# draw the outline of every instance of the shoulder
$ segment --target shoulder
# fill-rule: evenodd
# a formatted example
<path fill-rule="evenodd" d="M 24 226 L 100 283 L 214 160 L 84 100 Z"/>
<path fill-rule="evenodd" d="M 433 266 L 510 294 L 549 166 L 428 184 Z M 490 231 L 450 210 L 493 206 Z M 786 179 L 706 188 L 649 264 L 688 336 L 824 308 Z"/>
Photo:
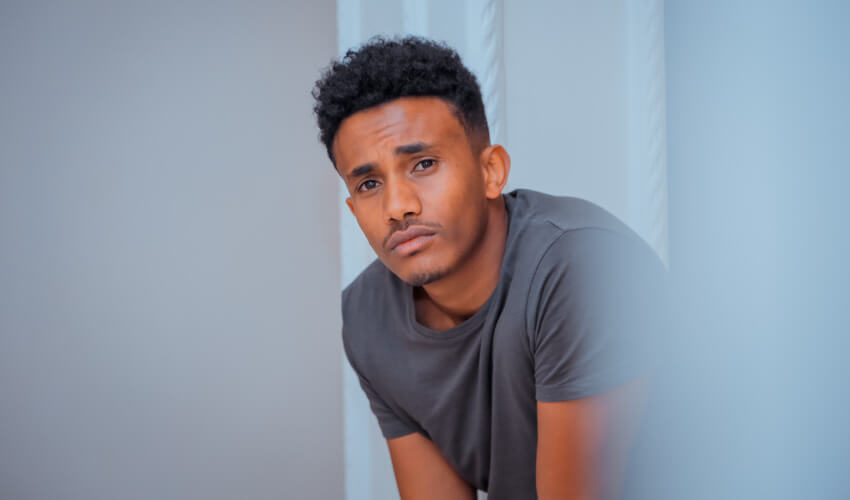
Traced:
<path fill-rule="evenodd" d="M 633 233 L 617 231 L 610 228 L 590 226 L 566 230 L 561 230 L 545 251 L 540 260 L 540 270 L 554 268 L 579 272 L 579 268 L 590 269 L 598 268 L 609 269 L 631 267 L 638 269 L 648 267 L 660 272 L 664 270 L 664 265 L 654 250 L 641 238 Z"/>
<path fill-rule="evenodd" d="M 345 350 L 350 357 L 357 358 L 359 354 L 369 351 L 379 341 L 375 337 L 379 331 L 384 330 L 387 323 L 397 320 L 398 312 L 393 309 L 401 306 L 398 301 L 400 280 L 376 258 L 372 263 L 363 270 L 341 293 L 342 325 L 342 337 Z"/>
<path fill-rule="evenodd" d="M 351 319 L 352 315 L 356 313 L 359 305 L 372 305 L 367 303 L 374 301 L 376 293 L 385 288 L 391 284 L 390 271 L 381 263 L 379 259 L 375 259 L 372 263 L 365 268 L 355 279 L 342 290 L 342 306 L 343 320 Z"/>
<path fill-rule="evenodd" d="M 624 380 L 625 375 L 649 368 L 654 364 L 652 348 L 666 334 L 667 280 L 666 267 L 653 249 L 631 230 L 626 230 L 590 205 L 582 204 L 601 218 L 603 223 L 561 225 L 536 262 L 526 298 L 525 323 L 530 349 L 534 356 L 538 396 L 548 400 L 570 399 L 596 393 L 613 380 Z"/>
<path fill-rule="evenodd" d="M 506 202 L 511 213 L 511 224 L 515 226 L 515 241 L 526 262 L 532 262 L 535 267 L 531 275 L 538 282 L 551 272 L 566 272 L 571 268 L 576 272 L 581 268 L 588 272 L 607 269 L 617 265 L 632 267 L 649 267 L 660 273 L 664 265 L 653 249 L 630 227 L 603 207 L 584 199 L 566 196 L 555 196 L 531 190 L 519 189 L 506 194 Z"/>
<path fill-rule="evenodd" d="M 534 249 L 526 306 L 527 332 L 535 332 L 550 315 L 590 313 L 602 315 L 617 302 L 644 303 L 640 298 L 662 300 L 665 293 L 667 277 L 666 267 L 653 249 L 636 233 L 617 217 L 598 205 L 579 198 L 554 196 L 527 190 L 513 191 L 512 205 L 522 211 L 527 234 L 522 240 L 538 242 Z"/>
<path fill-rule="evenodd" d="M 558 233 L 575 229 L 590 228 L 606 229 L 623 234 L 636 235 L 626 224 L 604 208 L 588 200 L 569 196 L 558 196 L 527 189 L 517 189 L 505 195 L 506 201 L 518 219 L 522 219 L 527 223 L 538 225 L 545 224 Z"/>

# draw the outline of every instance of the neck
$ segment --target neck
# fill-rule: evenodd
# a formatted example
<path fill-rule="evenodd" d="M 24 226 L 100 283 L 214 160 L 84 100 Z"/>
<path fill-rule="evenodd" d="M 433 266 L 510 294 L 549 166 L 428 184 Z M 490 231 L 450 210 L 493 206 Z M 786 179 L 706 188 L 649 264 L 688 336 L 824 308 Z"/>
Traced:
<path fill-rule="evenodd" d="M 444 321 L 440 322 L 450 327 L 464 321 L 482 307 L 498 285 L 501 271 L 501 266 L 507 240 L 508 222 L 504 199 L 500 197 L 489 204 L 486 230 L 481 240 L 455 271 L 440 280 L 426 285 L 420 290 L 416 290 L 416 295 L 442 314 Z"/>

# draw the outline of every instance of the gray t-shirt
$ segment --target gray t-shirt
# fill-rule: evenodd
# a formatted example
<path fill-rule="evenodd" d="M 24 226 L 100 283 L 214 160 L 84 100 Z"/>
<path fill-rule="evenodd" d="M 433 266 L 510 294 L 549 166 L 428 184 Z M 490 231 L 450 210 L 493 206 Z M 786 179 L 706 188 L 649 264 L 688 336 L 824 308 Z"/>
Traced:
<path fill-rule="evenodd" d="M 660 314 L 666 277 L 665 267 L 646 243 L 615 217 L 597 205 L 577 198 L 552 196 L 529 190 L 517 190 L 503 195 L 508 212 L 509 228 L 499 283 L 484 305 L 471 317 L 449 330 L 437 331 L 416 322 L 412 288 L 376 260 L 342 292 L 343 342 L 348 360 L 356 373 L 386 439 L 418 432 L 431 440 L 465 481 L 488 494 L 488 500 L 537 499 L 535 481 L 537 433 L 536 402 L 569 400 L 599 394 L 649 369 L 653 339 L 661 329 Z"/>

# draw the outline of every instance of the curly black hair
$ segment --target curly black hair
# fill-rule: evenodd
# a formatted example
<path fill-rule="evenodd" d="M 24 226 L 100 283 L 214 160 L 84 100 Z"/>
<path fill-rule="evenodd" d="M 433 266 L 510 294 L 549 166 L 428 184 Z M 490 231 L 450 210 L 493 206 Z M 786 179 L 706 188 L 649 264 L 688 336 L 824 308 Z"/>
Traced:
<path fill-rule="evenodd" d="M 331 162 L 336 165 L 332 149 L 335 136 L 342 121 L 356 112 L 377 106 L 400 97 L 431 96 L 440 98 L 450 104 L 472 143 L 480 141 L 489 142 L 489 133 L 485 110 L 479 85 L 474 75 L 463 65 L 457 52 L 442 43 L 413 36 L 389 39 L 378 36 L 372 38 L 356 50 L 349 50 L 341 60 L 332 62 L 325 70 L 312 91 L 315 102 L 314 110 L 320 131 L 319 138 L 326 148 Z"/>

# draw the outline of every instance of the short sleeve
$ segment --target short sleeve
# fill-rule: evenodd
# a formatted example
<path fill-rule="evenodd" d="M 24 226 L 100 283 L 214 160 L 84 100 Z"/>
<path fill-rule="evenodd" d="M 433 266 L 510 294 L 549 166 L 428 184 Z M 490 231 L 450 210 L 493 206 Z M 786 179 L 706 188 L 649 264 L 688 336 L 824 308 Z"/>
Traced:
<path fill-rule="evenodd" d="M 417 429 L 402 420 L 383 399 L 374 388 L 372 384 L 362 372 L 357 363 L 350 347 L 344 327 L 343 330 L 343 342 L 345 353 L 350 365 L 358 378 L 359 384 L 366 396 L 370 404 L 371 409 L 377 420 L 380 429 L 384 438 L 389 439 L 409 434 L 417 431 Z"/>
<path fill-rule="evenodd" d="M 368 380 L 358 374 L 359 382 L 369 401 L 371 409 L 377 420 L 382 433 L 385 439 L 390 439 L 403 436 L 417 431 L 416 429 L 403 422 L 374 390 Z"/>
<path fill-rule="evenodd" d="M 536 399 L 540 401 L 556 401 L 576 399 L 604 392 L 650 371 L 653 365 L 653 355 L 665 324 L 664 318 L 666 299 L 666 269 L 652 249 L 636 236 L 623 234 L 601 228 L 584 228 L 566 231 L 551 244 L 540 260 L 531 283 L 527 313 L 527 319 L 533 356 Z"/>

